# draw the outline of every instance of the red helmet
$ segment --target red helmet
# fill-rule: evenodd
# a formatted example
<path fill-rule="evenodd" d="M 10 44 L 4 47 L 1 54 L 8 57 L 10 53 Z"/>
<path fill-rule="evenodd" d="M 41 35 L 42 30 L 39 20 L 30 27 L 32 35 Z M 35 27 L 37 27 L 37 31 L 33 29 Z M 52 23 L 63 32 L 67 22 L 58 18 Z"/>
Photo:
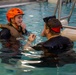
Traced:
<path fill-rule="evenodd" d="M 8 10 L 6 14 L 7 19 L 10 23 L 10 19 L 15 17 L 17 15 L 23 15 L 25 13 L 19 8 L 12 8 Z"/>

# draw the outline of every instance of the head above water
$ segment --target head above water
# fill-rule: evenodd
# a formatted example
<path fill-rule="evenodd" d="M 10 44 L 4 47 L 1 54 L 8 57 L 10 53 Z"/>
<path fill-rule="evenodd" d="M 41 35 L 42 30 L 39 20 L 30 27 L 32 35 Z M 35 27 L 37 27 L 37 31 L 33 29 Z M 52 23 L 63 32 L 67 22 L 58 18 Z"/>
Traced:
<path fill-rule="evenodd" d="M 60 28 L 61 30 L 62 26 L 61 22 L 57 19 L 56 20 L 56 16 L 49 16 L 51 17 L 47 17 L 43 19 L 46 24 L 47 27 L 51 30 L 57 33 L 60 33 Z"/>
<path fill-rule="evenodd" d="M 41 35 L 44 36 L 48 36 L 48 34 L 51 34 L 52 36 L 55 35 L 59 35 L 61 30 L 62 26 L 61 22 L 57 19 L 56 20 L 56 16 L 49 16 L 51 17 L 47 17 L 43 19 L 45 23 L 44 28 Z"/>
<path fill-rule="evenodd" d="M 43 18 L 43 20 L 46 24 L 47 23 L 49 19 L 56 18 L 55 14 L 54 16 L 51 16 Z"/>
<path fill-rule="evenodd" d="M 6 14 L 6 15 L 8 22 L 10 22 L 12 18 L 13 18 L 18 15 L 23 15 L 25 13 L 19 8 L 12 8 L 8 10 Z"/>

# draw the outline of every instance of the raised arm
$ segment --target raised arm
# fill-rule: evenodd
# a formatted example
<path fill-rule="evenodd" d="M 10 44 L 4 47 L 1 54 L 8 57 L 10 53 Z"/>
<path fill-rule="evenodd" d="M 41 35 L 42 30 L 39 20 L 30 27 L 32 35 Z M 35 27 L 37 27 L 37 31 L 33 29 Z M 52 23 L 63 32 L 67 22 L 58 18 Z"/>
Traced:
<path fill-rule="evenodd" d="M 42 50 L 42 43 L 38 43 L 37 45 L 32 46 L 31 43 L 35 40 L 36 36 L 37 35 L 31 34 L 30 35 L 27 41 L 27 42 L 24 47 L 24 50 L 28 49 L 29 50 L 33 50 L 33 49 L 38 51 Z"/>

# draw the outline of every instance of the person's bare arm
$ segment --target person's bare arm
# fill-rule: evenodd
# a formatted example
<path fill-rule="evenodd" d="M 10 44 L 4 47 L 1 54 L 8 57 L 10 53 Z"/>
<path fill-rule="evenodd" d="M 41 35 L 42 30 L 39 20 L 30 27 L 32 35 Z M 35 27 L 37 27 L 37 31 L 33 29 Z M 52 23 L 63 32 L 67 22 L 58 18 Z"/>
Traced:
<path fill-rule="evenodd" d="M 30 35 L 28 38 L 27 42 L 24 46 L 24 50 L 29 49 L 27 48 L 32 49 L 34 48 L 31 47 L 31 43 L 35 40 L 36 36 L 37 35 L 31 34 Z"/>

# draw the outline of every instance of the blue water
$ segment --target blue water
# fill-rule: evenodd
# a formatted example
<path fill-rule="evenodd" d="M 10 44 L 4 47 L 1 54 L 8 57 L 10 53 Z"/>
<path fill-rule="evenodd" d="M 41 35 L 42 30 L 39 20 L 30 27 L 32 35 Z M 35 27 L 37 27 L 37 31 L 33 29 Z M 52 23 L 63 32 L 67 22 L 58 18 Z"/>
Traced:
<path fill-rule="evenodd" d="M 53 15 L 55 6 L 57 5 L 53 4 L 50 4 L 46 2 L 41 2 L 39 3 L 34 3 L 28 4 L 21 6 L 17 6 L 20 8 L 24 11 L 25 14 L 23 18 L 24 18 L 24 23 L 26 23 L 26 26 L 28 30 L 36 34 L 37 38 L 34 43 L 35 44 L 39 42 L 44 41 L 47 39 L 42 37 L 41 38 L 40 34 L 43 28 L 44 22 L 43 23 L 43 18 L 47 16 Z M 20 66 L 20 62 L 16 63 L 16 65 L 12 65 L 0 63 L 0 75 L 76 75 L 76 64 L 68 64 L 61 67 L 51 68 L 53 67 L 48 68 L 50 67 L 38 68 L 29 68 L 25 67 L 21 68 Z M 7 10 L 10 8 L 0 8 L 0 23 L 5 24 L 7 23 L 6 16 L 5 17 Z M 67 6 L 63 6 L 62 9 L 62 15 L 61 15 L 62 17 L 68 15 L 70 11 L 71 7 L 72 6 L 68 4 Z M 76 24 L 76 7 L 75 7 L 71 18 L 69 24 L 70 25 L 75 26 Z M 31 59 L 28 57 L 22 56 L 22 61 L 23 59 L 27 60 L 25 59 Z M 74 49 L 76 48 L 76 44 L 74 44 Z"/>

